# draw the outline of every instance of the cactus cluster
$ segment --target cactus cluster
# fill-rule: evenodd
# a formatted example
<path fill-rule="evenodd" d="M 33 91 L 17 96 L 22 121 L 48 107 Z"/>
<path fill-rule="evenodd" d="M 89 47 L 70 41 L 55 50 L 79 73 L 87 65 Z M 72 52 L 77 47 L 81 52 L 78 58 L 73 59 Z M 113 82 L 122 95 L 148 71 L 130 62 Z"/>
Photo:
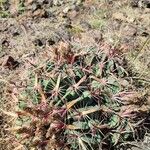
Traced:
<path fill-rule="evenodd" d="M 127 140 L 132 135 L 133 131 L 129 119 L 133 117 L 133 113 L 127 109 L 123 109 L 124 101 L 127 101 L 133 93 L 129 93 L 124 90 L 128 90 L 124 86 L 120 81 L 122 77 L 126 76 L 126 72 L 121 65 L 120 59 L 116 57 L 111 49 L 107 52 L 99 50 L 89 51 L 86 53 L 75 54 L 69 51 L 62 55 L 56 48 L 54 58 L 49 60 L 45 66 L 37 73 L 35 73 L 34 84 L 33 88 L 26 90 L 28 95 L 32 101 L 32 104 L 21 105 L 21 100 L 19 106 L 20 110 L 16 112 L 18 114 L 18 118 L 16 122 L 16 135 L 21 144 L 25 147 L 31 149 L 67 149 L 75 150 L 79 149 L 84 150 L 94 150 L 99 149 L 106 145 L 115 145 L 122 141 Z M 126 98 L 123 97 L 127 94 Z"/>

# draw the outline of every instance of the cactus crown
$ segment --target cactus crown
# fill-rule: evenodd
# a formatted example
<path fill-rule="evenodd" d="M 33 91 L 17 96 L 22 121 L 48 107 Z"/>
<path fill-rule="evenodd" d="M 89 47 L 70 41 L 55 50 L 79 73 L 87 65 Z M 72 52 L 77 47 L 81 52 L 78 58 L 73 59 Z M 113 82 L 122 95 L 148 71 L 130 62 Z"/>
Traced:
<path fill-rule="evenodd" d="M 120 109 L 123 104 L 120 100 L 116 98 L 125 88 L 120 83 L 120 78 L 126 75 L 125 71 L 121 66 L 120 59 L 116 58 L 112 51 L 105 52 L 103 51 L 98 51 L 94 52 L 91 50 L 86 53 L 74 54 L 69 51 L 63 54 L 55 48 L 55 56 L 35 75 L 34 82 L 34 88 L 26 89 L 28 96 L 32 101 L 32 105 L 25 104 L 20 100 L 19 108 L 23 110 L 18 111 L 18 120 L 19 128 L 17 128 L 17 134 L 21 144 L 27 147 L 33 147 L 36 149 L 44 149 L 44 147 L 48 149 L 70 149 L 74 150 L 78 149 L 87 150 L 97 149 L 107 142 L 114 145 L 123 140 L 126 140 L 130 135 L 131 129 L 126 118 L 120 113 Z"/>

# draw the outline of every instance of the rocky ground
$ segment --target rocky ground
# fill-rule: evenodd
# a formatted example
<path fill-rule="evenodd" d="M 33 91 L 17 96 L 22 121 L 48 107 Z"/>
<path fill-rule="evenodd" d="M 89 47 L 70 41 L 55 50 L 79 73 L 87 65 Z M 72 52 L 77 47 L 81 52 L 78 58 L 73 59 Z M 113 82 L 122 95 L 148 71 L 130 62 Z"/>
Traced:
<path fill-rule="evenodd" d="M 61 41 L 66 41 L 75 46 L 77 51 L 85 48 L 89 49 L 95 46 L 102 47 L 106 49 L 115 49 L 119 55 L 126 58 L 128 65 L 126 66 L 132 73 L 135 79 L 134 82 L 139 84 L 141 90 L 145 89 L 149 89 L 150 82 L 149 78 L 150 70 L 150 1 L 148 0 L 79 0 L 27 0 L 23 1 L 11 0 L 0 0 L 0 100 L 0 109 L 12 111 L 15 107 L 16 101 L 12 97 L 12 93 L 17 93 L 21 88 L 25 87 L 28 79 L 28 71 L 35 68 L 37 64 L 40 66 L 44 64 L 49 58 L 51 47 L 56 45 Z M 0 111 L 0 150 L 7 149 L 9 150 L 15 148 L 11 144 L 11 139 L 10 141 L 11 134 L 3 129 L 10 127 L 11 125 L 11 119 L 7 115 L 3 115 Z M 147 146 L 149 141 L 148 137 L 145 137 L 145 141 L 137 145 L 142 149 L 141 147 Z"/>

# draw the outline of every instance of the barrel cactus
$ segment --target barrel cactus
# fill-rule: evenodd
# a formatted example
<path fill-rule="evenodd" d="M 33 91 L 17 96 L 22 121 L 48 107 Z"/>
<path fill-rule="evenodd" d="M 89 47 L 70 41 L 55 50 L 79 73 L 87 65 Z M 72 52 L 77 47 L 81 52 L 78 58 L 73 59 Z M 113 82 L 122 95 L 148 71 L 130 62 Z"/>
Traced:
<path fill-rule="evenodd" d="M 116 57 L 112 50 L 107 51 L 97 50 L 92 50 L 75 54 L 69 50 L 71 48 L 64 45 L 67 47 L 65 53 L 62 47 L 60 52 L 59 48 L 55 48 L 53 56 L 46 64 L 35 73 L 31 84 L 33 84 L 32 88 L 26 89 L 26 92 L 32 103 L 28 104 L 20 98 L 19 109 L 17 112 L 18 118 L 16 121 L 16 136 L 22 146 L 31 149 L 59 149 L 57 150 L 64 149 L 78 150 L 76 149 L 86 150 L 99 149 L 106 145 L 115 145 L 122 141 L 126 140 L 132 133 L 132 129 L 128 121 L 127 117 L 131 118 L 130 113 L 122 112 L 121 108 L 123 104 L 121 100 L 121 94 L 123 95 L 125 88 L 120 79 L 126 75 L 126 71 L 122 68 L 120 58 Z"/>

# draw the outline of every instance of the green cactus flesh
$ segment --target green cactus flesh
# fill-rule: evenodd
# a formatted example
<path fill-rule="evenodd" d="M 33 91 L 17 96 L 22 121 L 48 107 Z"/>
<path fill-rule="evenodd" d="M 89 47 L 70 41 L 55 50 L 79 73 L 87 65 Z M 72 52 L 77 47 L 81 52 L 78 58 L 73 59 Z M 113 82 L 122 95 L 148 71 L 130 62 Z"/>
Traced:
<path fill-rule="evenodd" d="M 22 123 L 17 126 L 21 127 L 17 131 L 17 137 L 20 141 L 21 144 L 28 148 L 35 147 L 35 149 L 49 147 L 48 149 L 68 149 L 77 150 L 75 149 L 90 150 L 98 149 L 102 144 L 107 143 L 114 145 L 122 140 L 126 140 L 132 133 L 127 118 L 122 118 L 119 114 L 120 108 L 123 104 L 121 102 L 113 99 L 113 95 L 114 95 L 124 90 L 118 79 L 119 79 L 127 74 L 115 57 L 103 52 L 96 54 L 90 52 L 85 55 L 78 56 L 73 61 L 60 61 L 52 60 L 47 63 L 45 68 L 44 66 L 38 81 L 38 85 L 40 86 L 40 90 L 34 87 L 33 83 L 30 84 L 31 88 L 25 90 L 32 101 L 32 106 L 23 103 L 25 105 L 19 105 L 21 110 L 17 112 L 19 117 L 18 117 L 17 121 Z"/>

